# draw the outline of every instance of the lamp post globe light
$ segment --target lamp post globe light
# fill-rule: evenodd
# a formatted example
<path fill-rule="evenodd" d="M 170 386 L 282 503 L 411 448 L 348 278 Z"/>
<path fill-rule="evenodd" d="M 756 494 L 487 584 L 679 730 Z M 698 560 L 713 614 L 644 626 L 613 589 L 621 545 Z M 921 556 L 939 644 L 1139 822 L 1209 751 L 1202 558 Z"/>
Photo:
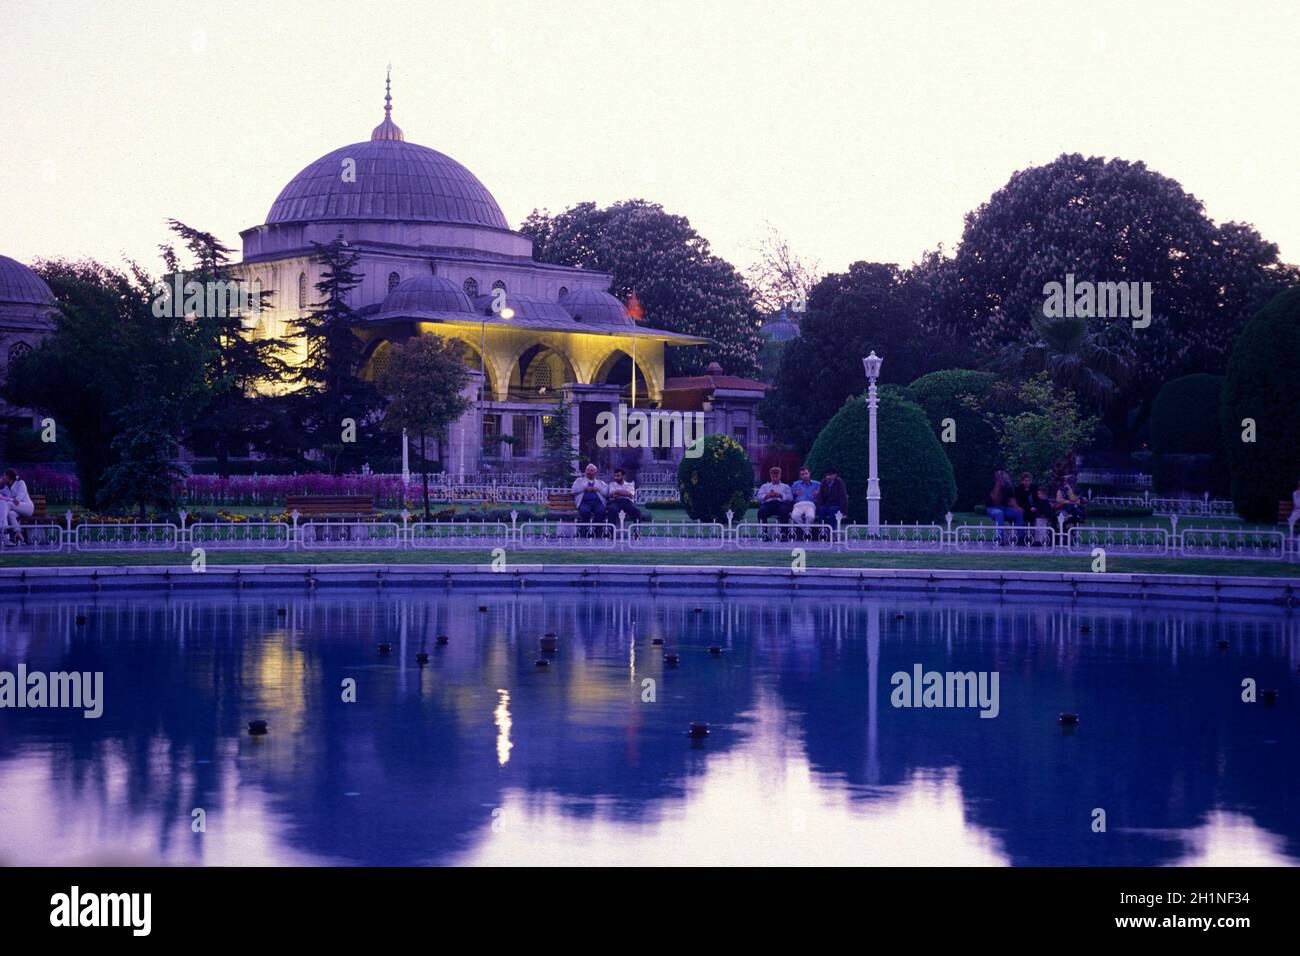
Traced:
<path fill-rule="evenodd" d="M 877 417 L 878 399 L 876 382 L 879 375 L 883 359 L 873 351 L 863 359 L 864 370 L 869 382 L 868 395 L 869 425 L 869 469 L 867 494 L 868 510 L 868 525 L 870 532 L 878 531 L 880 518 L 880 493 L 878 477 L 877 436 Z"/>

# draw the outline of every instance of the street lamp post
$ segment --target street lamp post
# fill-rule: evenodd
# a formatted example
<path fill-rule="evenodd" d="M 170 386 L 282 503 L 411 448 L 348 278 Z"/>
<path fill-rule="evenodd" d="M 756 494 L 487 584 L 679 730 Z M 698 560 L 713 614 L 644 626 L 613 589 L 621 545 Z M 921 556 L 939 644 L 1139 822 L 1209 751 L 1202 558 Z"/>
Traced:
<path fill-rule="evenodd" d="M 869 382 L 868 395 L 869 425 L 869 469 L 867 494 L 868 510 L 868 528 L 873 532 L 878 531 L 880 519 L 880 493 L 878 475 L 877 436 L 877 417 L 878 399 L 876 383 L 883 360 L 873 350 L 863 361 L 864 370 Z"/>

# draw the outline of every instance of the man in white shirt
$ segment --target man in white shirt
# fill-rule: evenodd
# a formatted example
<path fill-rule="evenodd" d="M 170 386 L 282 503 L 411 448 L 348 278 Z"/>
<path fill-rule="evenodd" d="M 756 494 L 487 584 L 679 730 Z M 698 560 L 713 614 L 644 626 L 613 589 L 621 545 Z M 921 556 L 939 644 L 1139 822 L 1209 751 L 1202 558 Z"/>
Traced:
<path fill-rule="evenodd" d="M 606 502 L 608 494 L 608 488 L 605 482 L 598 480 L 596 465 L 587 464 L 585 474 L 574 481 L 572 488 L 579 519 L 591 522 L 595 521 L 602 522 L 606 520 Z"/>
<path fill-rule="evenodd" d="M 758 523 L 766 523 L 768 519 L 775 518 L 778 523 L 785 523 L 789 521 L 793 496 L 790 486 L 781 481 L 781 468 L 774 466 L 769 470 L 769 481 L 760 487 L 757 494 L 758 505 Z"/>
<path fill-rule="evenodd" d="M 635 482 L 625 481 L 623 468 L 613 470 L 613 479 L 608 485 L 606 504 L 608 517 L 611 522 L 616 524 L 620 513 L 627 514 L 627 521 L 636 522 L 642 521 L 642 514 L 640 510 L 635 504 Z"/>

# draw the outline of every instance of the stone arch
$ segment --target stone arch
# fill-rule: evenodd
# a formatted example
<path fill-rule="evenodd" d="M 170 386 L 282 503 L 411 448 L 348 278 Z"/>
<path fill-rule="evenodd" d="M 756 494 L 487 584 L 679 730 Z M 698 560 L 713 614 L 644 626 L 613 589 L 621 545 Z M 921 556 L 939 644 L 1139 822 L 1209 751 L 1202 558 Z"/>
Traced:
<path fill-rule="evenodd" d="M 510 385 L 532 395 L 543 396 L 553 396 L 558 400 L 562 394 L 562 385 L 580 381 L 577 370 L 568 355 L 554 343 L 542 339 L 531 342 L 519 349 L 510 362 Z"/>
<path fill-rule="evenodd" d="M 373 382 L 386 363 L 391 351 L 392 342 L 388 338 L 378 337 L 366 344 L 360 365 L 361 370 L 358 377 L 363 380 Z"/>
<path fill-rule="evenodd" d="M 477 329 L 472 332 L 443 325 L 424 326 L 420 334 L 430 334 L 460 343 L 464 349 L 464 363 L 472 372 L 479 372 L 481 367 L 486 378 L 484 398 L 489 401 L 496 400 L 499 394 L 498 385 L 502 377 L 499 372 L 499 365 L 494 363 L 491 342 L 489 341 L 487 355 L 480 359 L 480 337 Z"/>
<path fill-rule="evenodd" d="M 595 364 L 591 379 L 591 384 L 609 384 L 630 385 L 633 360 L 631 353 L 623 348 L 613 348 Z M 643 399 L 657 398 L 659 394 L 659 384 L 655 377 L 653 366 L 648 366 L 643 356 L 638 355 L 635 362 L 638 403 Z"/>

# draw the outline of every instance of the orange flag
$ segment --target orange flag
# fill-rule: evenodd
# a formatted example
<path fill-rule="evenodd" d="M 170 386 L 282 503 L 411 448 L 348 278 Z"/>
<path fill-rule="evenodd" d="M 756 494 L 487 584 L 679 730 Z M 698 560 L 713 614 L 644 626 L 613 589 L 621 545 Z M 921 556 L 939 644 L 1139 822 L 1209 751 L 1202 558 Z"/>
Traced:
<path fill-rule="evenodd" d="M 638 299 L 634 290 L 630 295 L 626 307 L 628 312 L 635 322 L 640 322 L 644 316 L 644 309 Z"/>

